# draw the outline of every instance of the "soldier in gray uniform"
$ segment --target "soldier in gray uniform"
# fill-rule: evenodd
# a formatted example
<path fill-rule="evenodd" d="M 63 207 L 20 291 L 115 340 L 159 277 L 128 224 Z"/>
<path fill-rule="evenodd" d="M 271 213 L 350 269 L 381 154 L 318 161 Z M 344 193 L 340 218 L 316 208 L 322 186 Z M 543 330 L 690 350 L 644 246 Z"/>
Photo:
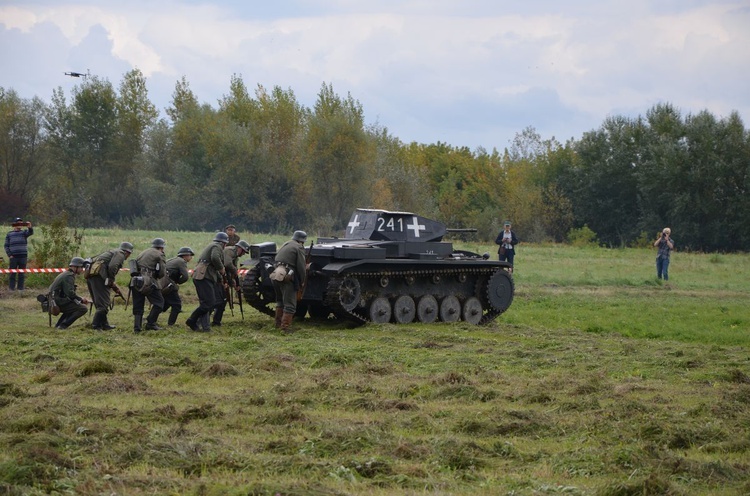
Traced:
<path fill-rule="evenodd" d="M 96 310 L 91 325 L 94 330 L 111 330 L 117 328 L 108 322 L 108 314 L 111 298 L 111 292 L 122 295 L 120 290 L 115 281 L 117 275 L 122 266 L 132 253 L 133 245 L 128 242 L 122 242 L 119 247 L 100 254 L 92 258 L 87 283 Z"/>
<path fill-rule="evenodd" d="M 155 238 L 152 242 L 152 246 L 141 253 L 131 265 L 135 265 L 135 270 L 131 270 L 131 281 L 133 301 L 134 332 L 139 333 L 142 329 L 142 321 L 146 298 L 151 303 L 152 307 L 147 319 L 145 330 L 159 330 L 164 329 L 157 324 L 157 319 L 164 306 L 164 299 L 157 283 L 166 273 L 166 259 L 164 253 L 165 241 L 161 238 Z"/>
<path fill-rule="evenodd" d="M 226 246 L 223 251 L 224 263 L 227 283 L 236 291 L 239 291 L 238 259 L 250 251 L 250 246 L 245 240 L 240 240 L 233 246 Z M 227 305 L 227 292 L 224 292 L 221 299 L 215 309 L 212 321 L 212 325 L 221 326 L 222 317 Z"/>
<path fill-rule="evenodd" d="M 218 232 L 210 244 L 202 251 L 197 265 L 193 273 L 193 280 L 199 300 L 199 305 L 186 321 L 186 325 L 192 330 L 198 332 L 210 332 L 211 330 L 208 319 L 209 314 L 223 298 L 223 286 L 226 270 L 224 264 L 223 251 L 229 241 L 226 232 Z"/>
<path fill-rule="evenodd" d="M 282 270 L 285 274 L 282 280 L 273 280 L 276 297 L 276 303 L 275 326 L 285 333 L 291 332 L 290 326 L 296 311 L 297 292 L 306 275 L 306 259 L 304 245 L 308 235 L 303 231 L 295 231 L 291 240 L 287 241 L 278 251 L 275 257 L 276 269 Z"/>
<path fill-rule="evenodd" d="M 73 257 L 69 264 L 69 269 L 58 275 L 51 285 L 49 289 L 56 306 L 59 307 L 61 314 L 56 324 L 55 328 L 61 330 L 67 329 L 71 325 L 88 311 L 87 305 L 89 300 L 76 294 L 75 277 L 84 271 L 84 262 L 83 258 L 77 257 Z"/>
<path fill-rule="evenodd" d="M 167 260 L 166 265 L 166 274 L 160 283 L 162 294 L 164 297 L 165 305 L 163 311 L 171 309 L 167 324 L 170 326 L 174 325 L 179 314 L 182 308 L 182 301 L 179 292 L 179 286 L 183 284 L 189 280 L 189 273 L 187 265 L 193 258 L 194 253 L 190 247 L 183 247 L 179 249 L 176 257 Z"/>

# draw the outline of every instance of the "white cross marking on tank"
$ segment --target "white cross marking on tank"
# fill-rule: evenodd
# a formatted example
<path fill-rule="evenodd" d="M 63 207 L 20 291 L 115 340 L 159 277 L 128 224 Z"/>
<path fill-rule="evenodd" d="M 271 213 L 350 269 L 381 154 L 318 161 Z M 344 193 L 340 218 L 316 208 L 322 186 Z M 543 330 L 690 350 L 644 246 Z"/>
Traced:
<path fill-rule="evenodd" d="M 350 234 L 353 233 L 354 229 L 360 225 L 360 224 L 358 221 L 358 215 L 355 215 L 354 220 L 348 223 L 348 227 L 350 227 Z"/>
<path fill-rule="evenodd" d="M 425 225 L 418 224 L 417 218 L 415 215 L 413 218 L 413 224 L 408 224 L 407 227 L 409 229 L 414 230 L 414 234 L 416 238 L 419 238 L 419 232 L 422 231 L 426 230 L 426 229 Z"/>

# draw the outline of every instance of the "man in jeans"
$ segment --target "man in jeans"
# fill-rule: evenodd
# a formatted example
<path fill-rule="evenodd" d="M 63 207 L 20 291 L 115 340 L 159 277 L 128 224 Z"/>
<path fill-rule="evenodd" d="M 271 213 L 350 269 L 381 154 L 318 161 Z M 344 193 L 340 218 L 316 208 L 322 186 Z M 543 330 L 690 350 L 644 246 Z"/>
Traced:
<path fill-rule="evenodd" d="M 667 227 L 663 229 L 661 234 L 654 243 L 654 247 L 658 247 L 656 262 L 657 277 L 666 281 L 668 280 L 668 268 L 670 261 L 670 254 L 674 247 L 674 240 L 671 239 L 671 229 Z"/>
<path fill-rule="evenodd" d="M 25 222 L 20 218 L 16 217 L 12 224 L 13 230 L 6 235 L 4 247 L 5 251 L 9 258 L 9 269 L 26 269 L 28 256 L 27 239 L 34 232 L 30 222 Z M 9 279 L 9 289 L 12 291 L 16 289 L 20 290 L 24 290 L 25 273 L 11 273 Z M 22 231 L 22 227 L 28 228 Z"/>

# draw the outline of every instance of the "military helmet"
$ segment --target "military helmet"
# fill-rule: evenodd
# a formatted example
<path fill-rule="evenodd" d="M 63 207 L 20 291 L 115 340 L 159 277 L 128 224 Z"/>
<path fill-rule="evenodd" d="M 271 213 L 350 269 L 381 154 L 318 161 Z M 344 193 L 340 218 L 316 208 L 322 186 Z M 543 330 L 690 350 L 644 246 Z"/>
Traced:
<path fill-rule="evenodd" d="M 194 255 L 194 253 L 190 247 L 181 247 L 178 251 L 177 256 L 190 255 Z"/>
<path fill-rule="evenodd" d="M 249 253 L 250 249 L 250 245 L 245 240 L 241 240 L 237 242 L 236 245 L 242 248 L 242 249 L 245 253 Z"/>
<path fill-rule="evenodd" d="M 83 267 L 84 265 L 84 259 L 80 257 L 73 257 L 69 263 L 69 267 Z"/>
<path fill-rule="evenodd" d="M 229 239 L 227 234 L 224 232 L 217 232 L 213 241 L 216 241 L 224 243 L 228 243 Z"/>
<path fill-rule="evenodd" d="M 155 248 L 164 248 L 166 244 L 165 240 L 162 238 L 155 238 L 152 242 L 152 247 Z"/>
<path fill-rule="evenodd" d="M 301 242 L 305 242 L 307 238 L 307 236 L 306 232 L 299 230 L 294 232 L 292 239 L 295 241 Z"/>
<path fill-rule="evenodd" d="M 130 253 L 132 253 L 134 248 L 132 244 L 128 242 L 122 242 L 119 247 L 120 250 Z"/>

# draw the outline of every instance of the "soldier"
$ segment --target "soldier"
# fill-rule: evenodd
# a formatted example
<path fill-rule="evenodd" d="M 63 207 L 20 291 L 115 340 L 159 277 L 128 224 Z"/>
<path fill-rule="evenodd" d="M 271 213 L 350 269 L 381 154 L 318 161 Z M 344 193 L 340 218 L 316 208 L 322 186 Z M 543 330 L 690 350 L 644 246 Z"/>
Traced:
<path fill-rule="evenodd" d="M 189 275 L 187 264 L 192 260 L 194 253 L 190 247 L 183 247 L 179 249 L 176 257 L 167 260 L 166 265 L 166 275 L 161 281 L 162 293 L 165 303 L 164 312 L 171 308 L 167 323 L 170 326 L 174 325 L 182 307 L 182 301 L 179 292 L 179 286 L 188 281 Z"/>
<path fill-rule="evenodd" d="M 134 270 L 131 269 L 131 286 L 134 290 L 133 294 L 134 333 L 140 333 L 142 329 L 142 321 L 146 298 L 151 303 L 152 307 L 148 316 L 145 330 L 159 330 L 164 329 L 157 324 L 157 320 L 164 307 L 164 299 L 156 281 L 163 278 L 166 272 L 166 259 L 164 253 L 165 241 L 161 238 L 155 238 L 152 242 L 152 246 L 142 252 L 131 265 L 135 265 Z"/>
<path fill-rule="evenodd" d="M 239 291 L 238 258 L 250 252 L 250 245 L 245 241 L 240 239 L 235 246 L 226 246 L 223 251 L 224 263 L 226 274 L 226 278 L 228 285 L 232 287 L 235 291 Z M 225 291 L 219 303 L 215 308 L 212 325 L 221 326 L 222 317 L 227 305 L 227 300 L 225 297 L 231 297 L 229 292 Z"/>
<path fill-rule="evenodd" d="M 224 232 L 217 232 L 212 242 L 202 251 L 196 268 L 193 273 L 193 280 L 199 300 L 199 305 L 186 321 L 186 325 L 192 330 L 198 332 L 211 332 L 208 318 L 209 313 L 223 297 L 223 283 L 226 271 L 224 264 L 223 251 L 228 242 L 228 235 Z"/>
<path fill-rule="evenodd" d="M 228 237 L 228 241 L 227 246 L 235 246 L 240 240 L 240 236 L 236 232 L 236 227 L 232 224 L 230 224 L 225 227 L 225 231 Z"/>
<path fill-rule="evenodd" d="M 118 248 L 110 250 L 93 257 L 88 273 L 87 284 L 96 310 L 91 325 L 94 330 L 111 330 L 117 328 L 107 322 L 112 290 L 116 294 L 122 296 L 122 292 L 116 283 L 116 277 L 123 264 L 130 256 L 133 250 L 133 245 L 128 242 L 122 242 Z"/>
<path fill-rule="evenodd" d="M 51 285 L 49 289 L 55 304 L 60 310 L 61 314 L 56 324 L 55 328 L 61 330 L 67 329 L 78 319 L 86 314 L 89 300 L 76 294 L 75 277 L 84 271 L 84 262 L 83 258 L 77 257 L 73 257 L 69 264 L 69 269 L 58 275 Z"/>
<path fill-rule="evenodd" d="M 19 216 L 13 220 L 12 226 L 13 230 L 8 232 L 5 239 L 4 248 L 9 260 L 9 269 L 26 269 L 28 255 L 27 242 L 27 238 L 35 233 L 30 222 L 25 222 Z M 19 291 L 24 290 L 25 275 L 24 271 L 19 273 L 11 273 L 9 279 L 9 289 L 12 291 L 18 289 Z M 26 230 L 21 229 L 26 226 Z"/>
<path fill-rule="evenodd" d="M 280 328 L 286 334 L 292 332 L 290 328 L 296 310 L 297 292 L 306 274 L 306 261 L 304 245 L 308 235 L 303 231 L 295 231 L 291 240 L 287 241 L 278 251 L 275 258 L 276 268 L 271 276 L 276 296 L 275 328 Z"/>

